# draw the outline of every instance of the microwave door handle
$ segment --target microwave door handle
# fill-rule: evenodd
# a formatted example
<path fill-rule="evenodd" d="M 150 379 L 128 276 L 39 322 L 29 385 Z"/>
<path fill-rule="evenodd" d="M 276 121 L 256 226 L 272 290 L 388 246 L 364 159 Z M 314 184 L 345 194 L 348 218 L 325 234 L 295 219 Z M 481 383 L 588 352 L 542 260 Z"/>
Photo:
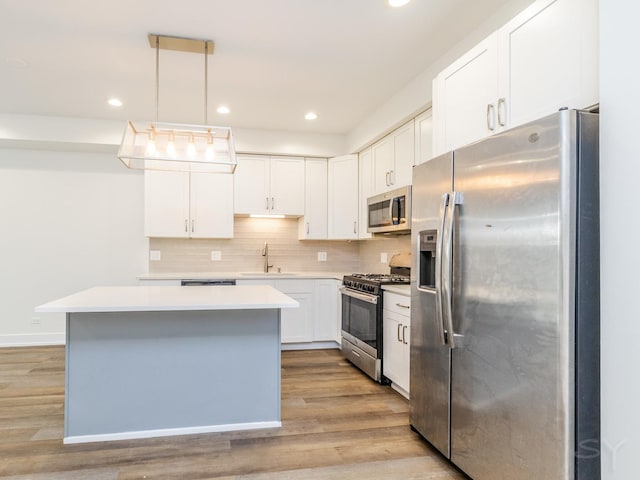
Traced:
<path fill-rule="evenodd" d="M 444 229 L 446 222 L 446 214 L 449 201 L 449 192 L 442 195 L 442 203 L 440 209 L 440 226 L 437 237 L 436 252 L 435 259 L 436 263 L 435 268 L 436 311 L 436 326 L 441 341 L 443 345 L 447 345 L 447 340 L 445 332 L 443 312 L 442 283 L 442 266 Z"/>
<path fill-rule="evenodd" d="M 453 289 L 453 240 L 455 213 L 456 207 L 462 203 L 462 194 L 459 192 L 452 192 L 449 198 L 447 235 L 445 241 L 445 250 L 443 272 L 446 272 L 446 280 L 443 280 L 443 294 L 444 292 L 443 313 L 445 323 L 447 342 L 451 349 L 456 348 L 457 343 L 463 337 L 454 333 L 453 320 L 452 287 Z"/>
<path fill-rule="evenodd" d="M 392 222 L 393 216 L 393 210 L 395 199 L 396 198 L 391 198 L 389 202 L 389 212 L 388 217 L 391 223 L 392 224 L 393 224 L 393 220 Z"/>

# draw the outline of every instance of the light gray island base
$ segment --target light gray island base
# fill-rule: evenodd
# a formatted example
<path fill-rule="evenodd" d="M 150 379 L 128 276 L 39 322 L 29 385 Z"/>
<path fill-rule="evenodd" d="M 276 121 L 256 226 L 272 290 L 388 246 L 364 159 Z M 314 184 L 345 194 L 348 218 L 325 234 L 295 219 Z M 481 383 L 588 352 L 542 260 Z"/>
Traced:
<path fill-rule="evenodd" d="M 77 443 L 235 430 L 280 427 L 280 312 L 282 308 L 297 308 L 299 303 L 270 286 L 138 286 L 134 287 L 94 287 L 37 307 L 36 312 L 66 312 L 66 381 L 64 443 Z"/>
<path fill-rule="evenodd" d="M 259 310 L 175 311 L 135 312 L 67 313 L 66 388 L 64 443 L 75 443 L 233 430 L 280 427 L 280 352 L 279 309 Z"/>

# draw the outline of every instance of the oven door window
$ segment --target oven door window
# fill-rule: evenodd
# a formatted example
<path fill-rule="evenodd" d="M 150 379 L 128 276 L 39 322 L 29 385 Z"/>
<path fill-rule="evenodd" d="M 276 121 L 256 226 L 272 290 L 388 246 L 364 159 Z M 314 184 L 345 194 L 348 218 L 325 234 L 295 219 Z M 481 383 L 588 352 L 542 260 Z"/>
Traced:
<path fill-rule="evenodd" d="M 377 305 L 343 294 L 342 297 L 342 329 L 348 333 L 369 345 L 373 348 L 377 350 Z"/>

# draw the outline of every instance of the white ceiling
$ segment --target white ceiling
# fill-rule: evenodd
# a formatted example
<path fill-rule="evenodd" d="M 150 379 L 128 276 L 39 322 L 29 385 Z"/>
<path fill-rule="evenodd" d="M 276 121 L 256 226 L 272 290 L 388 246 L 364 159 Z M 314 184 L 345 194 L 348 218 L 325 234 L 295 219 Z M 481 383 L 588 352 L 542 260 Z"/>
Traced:
<path fill-rule="evenodd" d="M 155 51 L 147 44 L 147 33 L 213 39 L 216 53 L 209 57 L 209 123 L 240 127 L 345 134 L 483 21 L 509 0 L 414 0 L 402 9 L 392 9 L 381 0 L 0 0 L 0 113 L 27 114 L 127 120 L 153 120 L 155 113 Z M 193 123 L 204 122 L 204 55 L 160 51 L 160 120 Z M 113 95 L 122 99 L 125 105 L 118 110 L 105 103 Z M 231 113 L 225 117 L 214 112 L 219 104 L 229 105 Z M 311 109 L 320 117 L 311 123 L 302 118 Z"/>

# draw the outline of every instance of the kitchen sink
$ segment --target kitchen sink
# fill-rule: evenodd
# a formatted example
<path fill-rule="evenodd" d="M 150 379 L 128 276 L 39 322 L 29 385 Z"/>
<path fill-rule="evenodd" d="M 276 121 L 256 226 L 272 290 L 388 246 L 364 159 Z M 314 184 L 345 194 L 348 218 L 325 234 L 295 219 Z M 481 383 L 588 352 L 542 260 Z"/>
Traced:
<path fill-rule="evenodd" d="M 240 275 L 245 276 L 266 277 L 290 276 L 297 276 L 297 274 L 295 273 L 279 272 L 267 272 L 269 273 L 261 272 L 240 272 Z"/>

